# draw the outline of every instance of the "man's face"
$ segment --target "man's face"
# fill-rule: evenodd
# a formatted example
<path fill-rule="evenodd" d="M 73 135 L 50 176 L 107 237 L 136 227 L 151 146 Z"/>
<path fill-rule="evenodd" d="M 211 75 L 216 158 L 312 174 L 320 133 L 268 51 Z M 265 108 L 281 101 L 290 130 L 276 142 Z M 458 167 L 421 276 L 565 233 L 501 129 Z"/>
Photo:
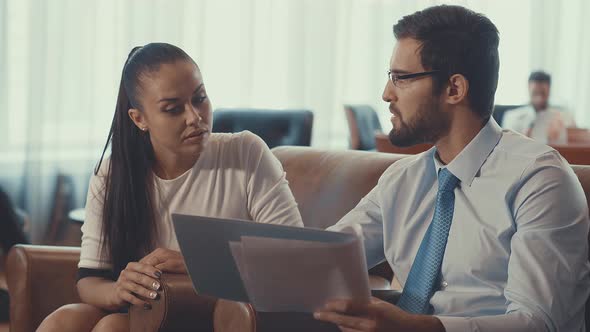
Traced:
<path fill-rule="evenodd" d="M 391 120 L 393 128 L 389 134 L 390 142 L 395 145 L 404 147 L 422 143 L 436 143 L 440 137 L 444 136 L 448 131 L 450 119 L 446 113 L 442 112 L 440 96 L 433 93 L 433 79 L 430 75 L 416 78 L 399 80 L 395 84 L 388 78 L 382 97 L 384 101 L 389 103 L 389 108 L 392 115 Z M 394 75 L 401 75 L 422 72 L 426 71 L 421 64 L 420 49 L 420 44 L 417 40 L 410 38 L 399 39 L 394 49 L 390 62 L 390 69 Z"/>
<path fill-rule="evenodd" d="M 530 101 L 533 106 L 536 110 L 545 110 L 548 106 L 548 102 L 550 90 L 550 86 L 548 82 L 535 81 L 531 81 L 529 84 L 529 89 Z"/>

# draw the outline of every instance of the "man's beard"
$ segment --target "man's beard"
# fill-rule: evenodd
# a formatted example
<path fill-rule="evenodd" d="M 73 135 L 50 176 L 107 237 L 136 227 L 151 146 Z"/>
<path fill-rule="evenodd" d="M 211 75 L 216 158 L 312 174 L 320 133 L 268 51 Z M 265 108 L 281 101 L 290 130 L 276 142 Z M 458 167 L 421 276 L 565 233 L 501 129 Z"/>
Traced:
<path fill-rule="evenodd" d="M 437 140 L 448 132 L 449 128 L 450 119 L 448 115 L 442 112 L 437 96 L 432 96 L 432 98 L 425 100 L 420 104 L 411 122 L 405 122 L 401 116 L 398 117 L 399 126 L 392 129 L 389 134 L 389 139 L 392 144 L 399 147 L 407 147 L 422 143 L 436 143 Z"/>

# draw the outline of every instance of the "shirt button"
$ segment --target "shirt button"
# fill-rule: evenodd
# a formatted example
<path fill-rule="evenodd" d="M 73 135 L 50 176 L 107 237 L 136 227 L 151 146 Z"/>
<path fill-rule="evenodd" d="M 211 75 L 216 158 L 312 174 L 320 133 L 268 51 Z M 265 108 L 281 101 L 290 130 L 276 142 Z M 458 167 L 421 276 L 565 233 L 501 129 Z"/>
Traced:
<path fill-rule="evenodd" d="M 449 284 L 445 281 L 442 281 L 441 284 L 441 288 L 443 288 L 443 289 L 447 287 L 448 285 Z"/>

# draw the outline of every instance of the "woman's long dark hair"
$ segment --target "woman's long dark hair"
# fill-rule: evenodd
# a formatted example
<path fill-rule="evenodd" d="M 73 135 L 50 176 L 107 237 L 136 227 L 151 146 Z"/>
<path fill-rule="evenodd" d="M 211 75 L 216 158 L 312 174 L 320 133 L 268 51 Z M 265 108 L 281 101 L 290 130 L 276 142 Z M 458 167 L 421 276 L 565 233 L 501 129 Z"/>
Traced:
<path fill-rule="evenodd" d="M 156 242 L 157 225 L 155 219 L 153 200 L 154 189 L 152 168 L 155 160 L 154 153 L 148 132 L 140 130 L 129 117 L 128 110 L 134 108 L 143 111 L 139 98 L 142 80 L 149 74 L 157 71 L 162 64 L 169 64 L 181 60 L 194 61 L 178 47 L 164 43 L 151 43 L 142 47 L 136 47 L 131 51 L 123 69 L 114 117 L 104 150 L 95 171 L 97 176 L 107 148 L 111 145 L 111 154 L 105 184 L 101 239 L 102 245 L 102 256 L 109 259 L 113 265 L 113 276 L 116 278 L 129 262 L 137 261 L 154 249 Z"/>

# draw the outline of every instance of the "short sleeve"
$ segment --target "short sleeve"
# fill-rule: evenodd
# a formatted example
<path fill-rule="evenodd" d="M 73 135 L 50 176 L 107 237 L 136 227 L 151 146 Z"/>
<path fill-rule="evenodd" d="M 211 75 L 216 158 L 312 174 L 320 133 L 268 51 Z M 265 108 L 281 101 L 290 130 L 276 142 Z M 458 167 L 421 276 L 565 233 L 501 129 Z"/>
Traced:
<path fill-rule="evenodd" d="M 278 224 L 290 226 L 304 227 L 302 220 L 297 204 L 286 179 L 286 174 L 283 169 L 281 164 L 261 138 L 247 131 L 242 133 L 244 141 L 242 147 L 247 150 L 246 159 L 247 181 L 247 203 L 248 209 L 253 221 L 257 222 Z"/>
<path fill-rule="evenodd" d="M 105 180 L 108 174 L 108 168 L 110 164 L 110 160 L 104 159 L 100 168 L 98 174 L 93 174 L 90 181 L 85 210 L 85 219 L 81 229 L 82 233 L 82 239 L 80 259 L 78 266 L 79 268 L 96 269 L 111 269 L 110 262 L 101 257 L 102 247 L 101 241 L 102 227 L 102 212 L 104 203 L 105 189 Z"/>

